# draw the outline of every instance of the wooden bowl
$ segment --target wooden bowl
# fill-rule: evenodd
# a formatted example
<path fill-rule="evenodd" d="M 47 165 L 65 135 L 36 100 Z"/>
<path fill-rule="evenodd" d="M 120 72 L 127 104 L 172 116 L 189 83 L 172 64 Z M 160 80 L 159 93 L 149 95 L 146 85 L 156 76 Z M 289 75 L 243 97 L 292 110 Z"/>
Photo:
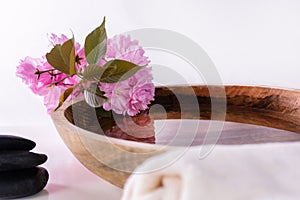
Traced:
<path fill-rule="evenodd" d="M 200 120 L 203 128 L 197 131 L 196 137 L 193 138 L 191 145 L 201 145 L 204 140 L 209 124 L 212 118 L 212 101 L 217 102 L 224 103 L 227 107 L 223 116 L 221 112 L 213 116 L 219 116 L 218 121 L 223 119 L 226 121 L 221 135 L 216 143 L 229 145 L 275 142 L 283 142 L 300 141 L 300 92 L 296 90 L 289 90 L 274 88 L 250 86 L 175 86 L 171 87 L 157 87 L 153 104 L 159 104 L 164 107 L 166 113 L 162 112 L 158 110 L 151 113 L 151 120 L 157 120 L 166 118 L 171 128 L 177 124 L 176 119 L 187 119 Z M 128 135 L 122 139 L 115 137 L 124 137 L 119 132 L 111 134 L 111 129 L 104 130 L 101 123 L 108 124 L 104 119 L 98 116 L 94 109 L 90 107 L 82 99 L 75 102 L 67 102 L 57 111 L 52 114 L 53 121 L 59 133 L 68 147 L 80 162 L 91 171 L 100 177 L 117 186 L 122 187 L 128 177 L 135 168 L 145 160 L 150 157 L 156 155 L 173 148 L 180 148 L 181 142 L 189 138 L 189 128 L 181 129 L 180 134 L 176 141 L 169 145 L 169 140 L 173 139 L 172 130 L 166 134 L 142 136 L 135 139 L 132 135 Z M 224 92 L 224 87 L 226 95 L 225 99 L 218 95 L 211 95 L 210 91 L 217 91 Z M 191 106 L 189 100 L 196 96 L 198 108 Z M 134 118 L 136 123 L 147 119 L 147 113 L 138 118 Z M 187 101 L 178 103 L 181 96 Z M 200 109 L 200 114 L 194 111 Z M 182 112 L 182 108 L 185 108 L 185 113 Z M 151 130 L 151 125 L 147 130 Z"/>

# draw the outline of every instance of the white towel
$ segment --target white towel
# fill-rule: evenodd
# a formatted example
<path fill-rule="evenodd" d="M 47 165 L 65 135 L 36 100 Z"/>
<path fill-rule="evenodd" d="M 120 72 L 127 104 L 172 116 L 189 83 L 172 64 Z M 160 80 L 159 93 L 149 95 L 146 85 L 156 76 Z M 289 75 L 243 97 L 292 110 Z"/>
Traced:
<path fill-rule="evenodd" d="M 300 143 L 287 143 L 283 144 L 265 144 L 234 146 L 216 146 L 212 152 L 205 159 L 199 159 L 200 149 L 196 147 L 190 148 L 183 156 L 172 163 L 173 158 L 178 155 L 178 150 L 169 152 L 152 158 L 143 163 L 129 179 L 125 186 L 122 199 L 125 200 L 208 200 L 294 200 L 300 200 Z M 164 160 L 171 163 L 168 167 L 160 169 Z M 156 172 L 147 173 L 156 169 Z"/>

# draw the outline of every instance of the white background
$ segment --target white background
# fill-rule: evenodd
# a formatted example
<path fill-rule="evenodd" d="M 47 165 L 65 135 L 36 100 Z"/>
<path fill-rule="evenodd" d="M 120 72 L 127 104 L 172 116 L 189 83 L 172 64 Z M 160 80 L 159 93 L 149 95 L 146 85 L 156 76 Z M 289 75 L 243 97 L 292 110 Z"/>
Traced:
<path fill-rule="evenodd" d="M 168 29 L 179 32 L 192 39 L 202 46 L 214 62 L 225 84 L 237 84 L 266 85 L 300 89 L 300 83 L 299 75 L 300 63 L 300 0 L 294 0 L 181 0 L 153 0 L 149 1 L 137 0 L 109 0 L 105 1 L 91 0 L 7 0 L 0 3 L 0 22 L 1 30 L 0 45 L 0 67 L 1 71 L 0 86 L 0 126 L 49 124 L 51 121 L 42 103 L 42 99 L 32 94 L 15 75 L 15 69 L 21 59 L 27 56 L 40 57 L 49 51 L 47 33 L 64 33 L 71 36 L 71 29 L 76 36 L 76 40 L 82 42 L 85 36 L 102 21 L 103 16 L 107 16 L 107 28 L 109 36 L 135 29 L 148 27 Z"/>

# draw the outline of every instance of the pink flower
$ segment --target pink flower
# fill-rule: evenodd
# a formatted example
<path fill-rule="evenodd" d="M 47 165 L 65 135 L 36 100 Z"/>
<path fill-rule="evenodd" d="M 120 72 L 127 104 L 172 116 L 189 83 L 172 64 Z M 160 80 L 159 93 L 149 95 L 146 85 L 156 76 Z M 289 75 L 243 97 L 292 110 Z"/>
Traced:
<path fill-rule="evenodd" d="M 44 97 L 44 102 L 49 114 L 58 106 L 60 95 L 67 89 L 80 82 L 80 78 L 77 76 L 68 77 L 70 76 L 57 70 L 56 70 L 47 62 L 45 57 L 38 59 L 27 57 L 21 61 L 16 73 L 31 90 L 36 94 Z M 127 114 L 131 116 L 138 114 L 141 110 L 145 110 L 153 99 L 154 93 L 154 87 L 152 80 L 151 68 L 147 67 L 140 70 L 134 75 L 125 81 L 111 84 L 105 83 L 100 83 L 99 87 L 105 94 L 108 99 L 103 105 L 103 108 L 107 110 L 112 110 L 119 114 Z M 107 51 L 103 58 L 99 64 L 102 65 L 108 61 L 114 59 L 120 59 L 135 63 L 136 65 L 143 66 L 149 63 L 148 57 L 144 56 L 144 51 L 138 44 L 136 40 L 131 41 L 130 36 L 118 35 L 107 41 Z M 87 64 L 84 53 L 84 50 L 79 43 L 75 43 L 75 50 L 76 56 L 80 59 L 76 65 L 77 71 L 83 71 Z M 58 36 L 52 33 L 49 38 L 50 46 L 61 44 L 69 39 L 64 35 Z M 72 95 L 69 99 L 73 97 Z"/>
<path fill-rule="evenodd" d="M 135 75 L 124 81 L 112 84 L 101 84 L 99 89 L 106 93 L 104 94 L 109 100 L 102 105 L 105 110 L 112 110 L 118 114 L 124 114 L 122 115 L 128 114 L 129 116 L 133 116 L 137 114 L 141 111 L 147 109 L 151 101 L 154 100 L 154 95 L 155 87 L 152 81 L 151 68 L 147 67 L 138 71 Z"/>
<path fill-rule="evenodd" d="M 24 83 L 28 85 L 31 90 L 36 94 L 44 97 L 44 103 L 47 108 L 49 114 L 55 109 L 58 104 L 60 96 L 64 90 L 78 83 L 81 80 L 76 76 L 67 78 L 68 75 L 56 70 L 47 62 L 45 56 L 39 59 L 28 57 L 21 61 L 17 69 L 16 75 L 22 79 Z M 50 44 L 52 45 L 61 44 L 69 39 L 64 35 L 58 36 L 54 34 L 51 34 L 50 39 Z M 76 54 L 83 57 L 84 52 L 78 43 L 75 44 Z M 77 65 L 77 71 L 83 66 L 81 65 Z M 45 72 L 38 75 L 36 72 L 42 72 L 44 71 L 48 71 L 50 72 Z M 80 62 L 85 63 L 85 58 Z"/>
<path fill-rule="evenodd" d="M 39 90 L 40 84 L 39 84 L 37 75 L 35 73 L 37 70 L 38 66 L 40 66 L 43 64 L 43 60 L 41 59 L 37 59 L 29 57 L 26 57 L 25 59 L 21 61 L 19 66 L 17 66 L 16 76 L 21 78 L 24 83 L 27 84 L 34 94 L 39 94 Z"/>
<path fill-rule="evenodd" d="M 62 44 L 66 41 L 69 39 L 63 34 L 62 33 L 60 37 L 53 33 L 49 36 L 49 38 L 50 46 L 54 46 L 58 44 Z"/>
<path fill-rule="evenodd" d="M 127 114 L 130 116 L 133 116 L 139 113 L 140 111 L 145 110 L 147 109 L 150 102 L 154 100 L 153 95 L 154 97 L 154 89 L 153 84 L 150 83 L 145 85 L 135 87 L 132 94 L 128 104 Z"/>
<path fill-rule="evenodd" d="M 149 104 L 153 100 L 155 87 L 152 81 L 153 78 L 151 72 L 151 68 L 147 67 L 140 70 L 134 75 L 128 79 L 124 81 L 116 83 L 111 84 L 105 83 L 100 83 L 100 88 L 105 94 L 108 99 L 109 100 L 102 105 L 105 110 L 112 110 L 117 113 L 125 115 L 126 114 L 133 116 L 137 114 L 142 110 L 147 109 Z M 106 61 L 113 59 L 120 59 L 135 63 L 140 66 L 146 65 L 150 62 L 146 56 L 144 56 L 144 50 L 138 44 L 138 40 L 131 41 L 130 36 L 118 35 L 108 40 L 107 51 L 106 55 L 104 56 L 104 60 L 100 61 L 104 64 L 106 59 Z"/>
<path fill-rule="evenodd" d="M 116 83 L 111 84 L 105 83 L 101 83 L 99 88 L 103 91 L 108 99 L 109 100 L 102 105 L 105 110 L 112 110 L 118 114 L 128 115 L 133 116 L 137 114 L 142 110 L 147 109 L 149 104 L 154 98 L 154 85 L 152 82 L 153 78 L 151 72 L 151 68 L 147 67 L 138 71 L 135 75 L 124 81 Z M 138 44 L 138 40 L 131 41 L 130 36 L 118 35 L 108 40 L 107 47 L 107 52 L 103 60 L 99 63 L 103 64 L 107 61 L 113 59 L 120 59 L 135 63 L 140 66 L 146 65 L 150 62 L 146 56 L 144 56 L 144 50 Z"/>
<path fill-rule="evenodd" d="M 143 50 L 141 46 L 138 45 L 138 41 L 136 40 L 131 40 L 129 34 L 128 36 L 122 35 L 117 35 L 112 38 L 113 39 L 108 39 L 107 42 L 107 51 L 104 57 L 103 61 L 99 63 L 102 64 L 106 61 L 113 59 L 119 59 L 129 61 L 141 66 L 147 65 L 150 61 L 149 62 L 148 57 L 144 56 L 145 51 Z"/>

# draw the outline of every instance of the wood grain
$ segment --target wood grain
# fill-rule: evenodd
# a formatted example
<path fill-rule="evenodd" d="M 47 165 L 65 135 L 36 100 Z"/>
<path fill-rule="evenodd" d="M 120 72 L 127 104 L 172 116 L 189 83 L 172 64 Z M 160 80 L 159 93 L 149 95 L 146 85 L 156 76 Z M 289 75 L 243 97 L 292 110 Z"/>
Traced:
<path fill-rule="evenodd" d="M 281 129 L 290 131 L 300 133 L 300 92 L 296 90 L 287 90 L 274 88 L 247 86 L 225 86 L 227 106 L 226 115 L 226 121 L 238 122 L 243 123 L 259 125 Z M 175 118 L 180 116 L 180 106 L 189 107 L 189 104 L 183 105 L 179 105 L 177 99 L 180 94 L 187 99 L 193 95 L 188 92 L 182 87 L 176 86 L 178 87 L 157 88 L 156 93 L 156 98 L 153 104 L 159 104 L 166 105 L 167 111 L 171 114 L 170 118 Z M 199 104 L 199 108 L 201 112 L 199 118 L 204 119 L 211 119 L 211 99 L 219 97 L 210 96 L 208 86 L 191 86 L 197 97 Z M 223 86 L 209 86 L 217 90 Z M 193 112 L 193 106 L 190 109 L 191 115 Z"/>

